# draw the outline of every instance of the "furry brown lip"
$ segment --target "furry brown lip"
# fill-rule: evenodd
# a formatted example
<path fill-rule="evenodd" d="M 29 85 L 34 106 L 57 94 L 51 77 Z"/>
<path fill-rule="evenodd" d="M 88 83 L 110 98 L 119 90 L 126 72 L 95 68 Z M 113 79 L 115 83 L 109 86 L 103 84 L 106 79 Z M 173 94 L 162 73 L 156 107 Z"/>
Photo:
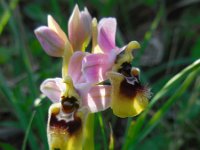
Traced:
<path fill-rule="evenodd" d="M 74 119 L 70 121 L 66 122 L 67 121 L 63 119 L 62 121 L 62 119 L 60 120 L 57 119 L 57 115 L 59 115 L 59 111 L 58 113 L 52 113 L 50 119 L 50 128 L 53 130 L 63 131 L 69 134 L 69 136 L 71 136 L 81 129 L 82 125 L 82 122 L 80 117 L 76 116 L 76 111 L 73 115 L 72 113 Z"/>
<path fill-rule="evenodd" d="M 137 94 L 139 92 L 143 90 L 143 87 L 137 79 L 133 81 L 135 82 L 131 83 L 128 83 L 126 78 L 123 78 L 125 79 L 121 82 L 120 87 L 120 93 L 125 96 L 130 98 L 130 100 L 134 98 Z M 133 78 L 133 79 L 136 77 L 130 77 L 128 78 Z"/>

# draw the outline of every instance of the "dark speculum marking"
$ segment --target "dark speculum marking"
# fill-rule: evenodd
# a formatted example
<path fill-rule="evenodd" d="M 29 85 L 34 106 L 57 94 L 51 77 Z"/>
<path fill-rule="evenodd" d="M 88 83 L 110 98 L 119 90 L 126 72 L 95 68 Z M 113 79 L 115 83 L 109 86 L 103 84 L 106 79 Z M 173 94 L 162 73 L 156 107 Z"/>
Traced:
<path fill-rule="evenodd" d="M 77 102 L 79 101 L 74 97 L 69 97 L 71 98 L 63 96 L 61 98 L 61 102 L 63 110 L 65 113 L 69 113 L 73 112 L 79 108 L 79 104 Z"/>
<path fill-rule="evenodd" d="M 121 94 L 131 99 L 132 99 L 136 96 L 138 92 L 142 92 L 144 89 L 144 88 L 141 84 L 139 80 L 135 77 L 130 77 L 126 78 L 121 82 L 120 87 L 120 94 Z"/>
<path fill-rule="evenodd" d="M 76 116 L 76 112 L 75 112 L 73 117 L 74 119 L 75 120 L 71 120 L 67 122 L 66 120 L 61 120 L 63 119 L 59 120 L 57 119 L 57 115 L 60 115 L 58 114 L 52 113 L 50 119 L 50 128 L 63 131 L 67 132 L 69 135 L 70 136 L 74 134 L 74 133 L 80 129 L 81 129 L 82 125 L 82 121 L 80 117 Z"/>
<path fill-rule="evenodd" d="M 130 63 L 126 62 L 124 62 L 121 66 L 121 67 L 122 68 L 118 69 L 117 73 L 118 72 L 127 77 L 131 77 L 131 69 L 132 67 Z"/>

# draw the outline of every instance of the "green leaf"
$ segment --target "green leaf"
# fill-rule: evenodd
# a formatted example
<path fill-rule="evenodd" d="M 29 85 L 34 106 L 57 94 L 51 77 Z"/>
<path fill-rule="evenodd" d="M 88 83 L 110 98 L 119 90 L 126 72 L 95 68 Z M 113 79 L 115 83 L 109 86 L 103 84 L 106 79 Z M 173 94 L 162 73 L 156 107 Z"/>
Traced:
<path fill-rule="evenodd" d="M 10 51 L 8 51 L 8 48 L 4 47 L 0 47 L 0 64 L 3 64 L 8 63 L 9 59 L 10 61 L 11 55 Z"/>
<path fill-rule="evenodd" d="M 26 15 L 28 15 L 28 17 L 29 17 L 40 22 L 46 20 L 47 16 L 43 11 L 43 10 L 40 5 L 39 5 L 36 3 L 31 3 L 27 5 L 26 6 L 24 10 Z"/>
<path fill-rule="evenodd" d="M 105 126 L 101 112 L 97 113 L 97 114 L 99 121 L 99 123 L 101 128 L 102 138 L 103 136 L 103 141 L 104 149 L 107 149 L 108 148 L 107 137 L 105 131 Z"/>
<path fill-rule="evenodd" d="M 84 129 L 84 139 L 83 150 L 94 150 L 94 114 L 88 114 L 86 121 L 86 125 Z"/>
<path fill-rule="evenodd" d="M 148 6 L 153 6 L 157 4 L 157 0 L 143 0 L 143 3 L 147 5 Z"/>
<path fill-rule="evenodd" d="M 152 150 L 157 150 L 168 149 L 167 145 L 169 144 L 169 139 L 167 138 L 162 134 L 157 134 L 156 136 L 152 137 L 152 138 L 145 141 L 140 145 L 137 147 L 137 150 L 149 150 L 147 149 Z"/>
<path fill-rule="evenodd" d="M 191 51 L 192 58 L 196 59 L 200 58 L 200 36 L 198 39 L 197 37 L 195 44 L 192 46 Z"/>
<path fill-rule="evenodd" d="M 36 113 L 36 111 L 33 111 L 32 115 L 29 122 L 28 127 L 27 127 L 25 135 L 22 146 L 22 150 L 25 150 L 26 149 L 27 139 L 28 141 L 28 136 L 30 133 L 32 123 Z"/>
<path fill-rule="evenodd" d="M 16 148 L 11 145 L 7 143 L 0 142 L 0 148 L 3 150 L 16 150 Z"/>

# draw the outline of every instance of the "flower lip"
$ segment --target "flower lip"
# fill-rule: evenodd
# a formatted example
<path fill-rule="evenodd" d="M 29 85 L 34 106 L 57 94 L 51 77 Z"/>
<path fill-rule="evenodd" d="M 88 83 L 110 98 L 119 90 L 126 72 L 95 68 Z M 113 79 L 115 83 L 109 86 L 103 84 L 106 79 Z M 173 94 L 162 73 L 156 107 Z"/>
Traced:
<path fill-rule="evenodd" d="M 113 71 L 108 73 L 109 78 L 111 81 L 112 87 L 112 91 L 111 98 L 112 96 L 111 107 L 112 109 L 114 114 L 117 116 L 122 118 L 135 116 L 142 112 L 146 107 L 148 103 L 149 93 L 150 92 L 148 88 L 145 86 L 141 85 L 141 84 L 138 78 L 133 76 L 129 77 L 127 77 L 117 72 Z"/>
<path fill-rule="evenodd" d="M 136 96 L 138 92 L 141 92 L 145 90 L 144 88 L 137 79 L 138 78 L 133 77 L 129 77 L 127 78 L 123 78 L 125 79 L 121 82 L 120 87 L 120 91 L 119 91 L 121 94 L 130 98 L 130 100 Z"/>
<path fill-rule="evenodd" d="M 130 63 L 126 62 L 121 65 L 122 67 L 117 71 L 124 76 L 124 78 L 121 83 L 120 86 L 120 90 L 121 94 L 130 98 L 132 98 L 137 97 L 135 96 L 139 93 L 141 94 L 146 92 L 144 91 L 148 91 L 146 87 L 141 84 L 139 77 L 140 72 L 139 68 L 133 67 L 132 67 Z"/>
<path fill-rule="evenodd" d="M 78 109 L 79 107 L 78 100 L 74 97 L 73 96 L 69 98 L 69 97 L 62 96 L 61 98 L 62 110 L 66 113 L 71 113 Z"/>
<path fill-rule="evenodd" d="M 70 115 L 73 115 L 73 120 L 67 121 L 64 119 L 59 119 L 58 115 L 60 115 L 60 110 L 56 112 L 52 112 L 51 115 L 50 120 L 49 124 L 50 122 L 50 130 L 54 131 L 55 129 L 58 132 L 62 132 L 63 134 L 65 133 L 69 135 L 70 136 L 74 135 L 77 132 L 82 128 L 82 122 L 81 118 L 76 115 L 76 112 L 75 112 Z"/>

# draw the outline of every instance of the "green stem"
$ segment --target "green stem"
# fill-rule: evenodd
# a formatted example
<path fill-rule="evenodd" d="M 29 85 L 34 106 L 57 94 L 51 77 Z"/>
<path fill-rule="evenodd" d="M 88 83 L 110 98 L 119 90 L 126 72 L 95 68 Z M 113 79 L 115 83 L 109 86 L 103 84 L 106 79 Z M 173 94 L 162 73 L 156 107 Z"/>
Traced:
<path fill-rule="evenodd" d="M 94 114 L 88 114 L 88 116 L 86 120 L 86 125 L 84 129 L 84 137 L 83 150 L 94 150 Z"/>
<path fill-rule="evenodd" d="M 29 122 L 25 135 L 22 146 L 22 150 L 25 150 L 26 149 L 26 145 L 28 138 L 28 136 L 30 132 L 32 123 L 36 113 L 36 111 L 33 111 L 32 115 Z"/>
<path fill-rule="evenodd" d="M 96 115 L 98 115 L 98 117 L 100 125 L 103 138 L 104 149 L 107 149 L 108 147 L 106 136 L 105 132 L 105 128 L 102 116 L 102 114 L 100 112 Z"/>
<path fill-rule="evenodd" d="M 114 150 L 114 139 L 113 132 L 111 124 L 109 124 L 110 128 L 110 137 L 109 146 L 109 150 Z"/>

